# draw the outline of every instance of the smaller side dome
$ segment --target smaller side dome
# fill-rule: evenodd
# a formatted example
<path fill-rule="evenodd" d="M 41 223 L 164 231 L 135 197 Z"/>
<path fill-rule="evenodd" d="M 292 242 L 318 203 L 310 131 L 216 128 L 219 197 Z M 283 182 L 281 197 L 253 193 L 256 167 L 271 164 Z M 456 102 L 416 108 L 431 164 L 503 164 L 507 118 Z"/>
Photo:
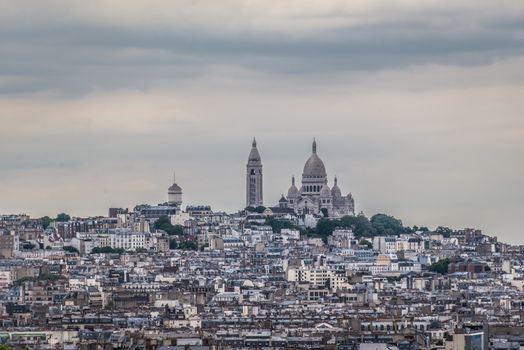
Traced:
<path fill-rule="evenodd" d="M 331 192 L 329 187 L 326 183 L 322 188 L 320 192 L 320 196 L 323 197 L 331 197 Z"/>
<path fill-rule="evenodd" d="M 299 196 L 299 191 L 297 187 L 295 185 L 295 179 L 293 175 L 292 180 L 292 184 L 289 189 L 288 192 L 288 198 L 294 198 Z"/>
<path fill-rule="evenodd" d="M 331 193 L 333 197 L 341 197 L 342 195 L 340 188 L 338 186 L 337 178 L 335 175 L 334 181 L 334 185 L 331 190 Z"/>

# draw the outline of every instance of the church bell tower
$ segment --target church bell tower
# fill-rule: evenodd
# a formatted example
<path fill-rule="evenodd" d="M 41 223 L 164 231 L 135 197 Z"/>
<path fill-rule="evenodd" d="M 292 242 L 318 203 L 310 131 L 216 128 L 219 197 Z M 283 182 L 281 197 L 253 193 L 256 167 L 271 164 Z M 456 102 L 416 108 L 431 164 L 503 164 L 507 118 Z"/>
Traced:
<path fill-rule="evenodd" d="M 250 206 L 255 207 L 263 205 L 263 185 L 262 164 L 259 152 L 258 152 L 256 140 L 253 138 L 252 147 L 248 159 L 246 170 L 246 206 Z"/>

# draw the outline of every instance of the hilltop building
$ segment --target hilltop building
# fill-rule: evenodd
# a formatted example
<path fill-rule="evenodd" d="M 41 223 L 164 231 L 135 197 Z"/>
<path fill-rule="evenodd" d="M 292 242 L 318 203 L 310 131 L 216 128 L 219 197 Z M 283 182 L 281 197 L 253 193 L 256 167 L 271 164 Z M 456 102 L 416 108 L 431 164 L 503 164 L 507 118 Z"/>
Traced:
<path fill-rule="evenodd" d="M 323 162 L 317 153 L 317 144 L 314 139 L 312 146 L 312 153 L 305 163 L 302 175 L 302 179 L 300 189 L 296 187 L 294 175 L 292 178 L 292 183 L 287 193 L 287 196 L 283 195 L 279 201 L 277 206 L 269 209 L 274 210 L 290 210 L 299 216 L 308 214 L 321 215 L 326 211 L 329 217 L 341 217 L 347 215 L 354 215 L 355 205 L 352 194 L 343 195 L 338 185 L 338 181 L 336 175 L 334 178 L 334 184 L 331 189 L 328 185 L 327 172 Z M 254 138 L 246 169 L 246 206 L 256 207 L 263 205 L 263 185 L 262 164 L 260 155 L 257 146 L 256 140 Z"/>
<path fill-rule="evenodd" d="M 302 184 L 299 190 L 296 186 L 294 175 L 292 178 L 292 183 L 285 198 L 284 195 L 279 202 L 280 207 L 292 208 L 298 215 L 311 214 L 321 214 L 324 208 L 330 217 L 339 217 L 347 215 L 354 215 L 354 200 L 351 193 L 344 197 L 338 185 L 337 177 L 334 178 L 334 184 L 332 188 L 329 187 L 325 165 L 317 153 L 317 144 L 315 139 L 312 145 L 312 154 L 305 163 L 302 175 Z"/>

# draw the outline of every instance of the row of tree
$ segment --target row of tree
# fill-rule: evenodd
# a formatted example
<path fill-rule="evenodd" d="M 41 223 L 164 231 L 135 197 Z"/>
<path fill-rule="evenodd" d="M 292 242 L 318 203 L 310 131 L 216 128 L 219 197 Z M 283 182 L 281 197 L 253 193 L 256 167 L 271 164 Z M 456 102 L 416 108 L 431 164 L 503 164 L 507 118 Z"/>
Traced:
<path fill-rule="evenodd" d="M 126 251 L 122 248 L 112 248 L 108 246 L 104 246 L 106 247 L 96 247 L 92 249 L 91 253 L 94 254 L 98 254 L 102 253 L 109 254 L 122 254 Z"/>
<path fill-rule="evenodd" d="M 301 233 L 313 236 L 326 237 L 331 235 L 336 228 L 351 228 L 357 238 L 370 238 L 380 235 L 398 235 L 406 233 L 412 233 L 416 231 L 429 231 L 427 227 L 410 226 L 404 226 L 401 220 L 389 215 L 380 213 L 373 215 L 369 220 L 363 213 L 356 216 L 345 216 L 339 219 L 325 218 L 320 219 L 314 228 L 304 229 L 287 220 L 279 220 L 269 217 L 266 220 L 265 224 L 271 226 L 274 232 L 279 232 L 283 229 L 296 229 L 301 231 Z M 453 232 L 450 228 L 439 226 L 434 232 L 441 234 L 448 238 Z"/>
<path fill-rule="evenodd" d="M 40 220 L 44 229 L 47 229 L 51 223 L 51 222 L 55 221 L 60 222 L 66 222 L 71 220 L 71 216 L 65 213 L 60 213 L 54 219 L 47 216 L 41 217 Z"/>

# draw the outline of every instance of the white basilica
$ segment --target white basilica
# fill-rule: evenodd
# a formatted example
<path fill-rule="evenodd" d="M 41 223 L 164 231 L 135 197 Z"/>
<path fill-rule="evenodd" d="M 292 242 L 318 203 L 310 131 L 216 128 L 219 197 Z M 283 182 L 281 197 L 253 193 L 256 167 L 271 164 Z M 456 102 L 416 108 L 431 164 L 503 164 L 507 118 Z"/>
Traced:
<path fill-rule="evenodd" d="M 292 208 L 297 215 L 310 214 L 314 214 L 321 215 L 325 208 L 330 217 L 341 217 L 347 215 L 354 215 L 354 200 L 351 193 L 343 197 L 335 176 L 333 188 L 329 189 L 326 170 L 323 162 L 317 154 L 317 148 L 316 141 L 313 141 L 312 150 L 312 154 L 306 162 L 304 166 L 302 177 L 302 184 L 299 190 L 295 184 L 295 178 L 292 176 L 292 184 L 287 193 L 287 198 L 283 196 L 279 203 L 280 208 Z"/>

